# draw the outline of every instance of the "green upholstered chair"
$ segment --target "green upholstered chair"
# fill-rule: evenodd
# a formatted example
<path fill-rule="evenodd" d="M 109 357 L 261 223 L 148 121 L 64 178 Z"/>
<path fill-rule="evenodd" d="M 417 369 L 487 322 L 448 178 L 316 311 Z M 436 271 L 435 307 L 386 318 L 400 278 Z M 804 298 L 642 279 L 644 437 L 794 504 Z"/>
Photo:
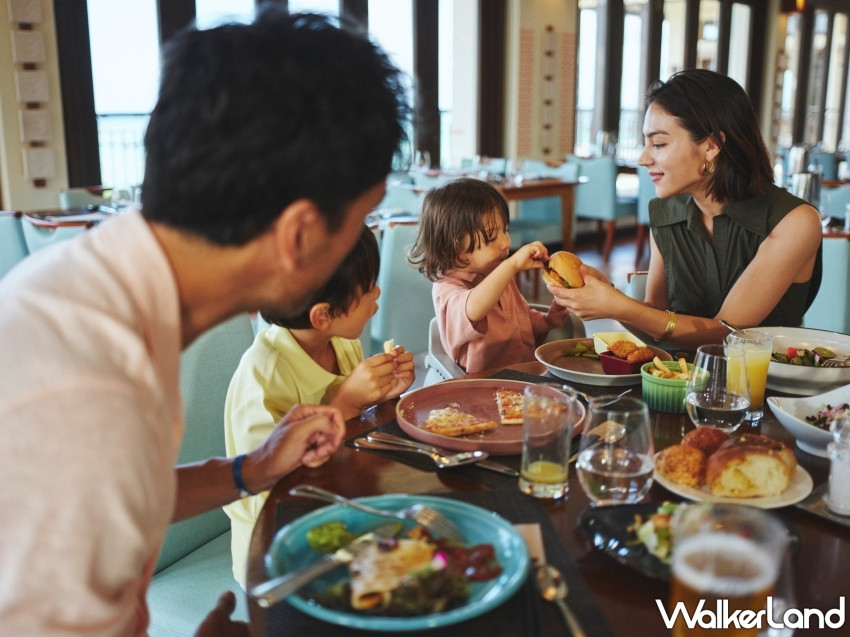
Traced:
<path fill-rule="evenodd" d="M 147 597 L 151 615 L 149 634 L 153 637 L 194 634 L 204 617 L 213 609 L 218 598 L 226 589 L 234 591 L 238 599 L 234 617 L 246 621 L 248 617 L 245 595 L 233 577 L 230 541 L 230 520 L 220 508 L 204 514 L 172 524 L 168 529 Z M 225 398 L 230 381 L 243 354 L 253 342 L 254 333 L 249 315 L 239 315 L 201 335 L 183 354 L 181 359 L 180 382 L 184 404 L 185 428 L 177 463 L 182 464 L 225 455 L 223 414 Z"/>
<path fill-rule="evenodd" d="M 648 169 L 643 166 L 637 166 L 637 174 L 639 183 L 638 187 L 637 204 L 637 221 L 636 244 L 635 268 L 640 267 L 640 262 L 643 257 L 644 249 L 648 242 L 649 234 L 649 204 L 650 200 L 657 198 L 655 186 L 650 177 Z"/>
<path fill-rule="evenodd" d="M 532 241 L 538 240 L 548 246 L 561 249 L 562 231 L 561 197 L 545 197 L 518 201 L 517 216 L 510 222 L 511 246 L 515 249 Z M 578 178 L 578 165 L 573 162 L 565 162 L 559 165 L 551 165 L 541 160 L 526 160 L 522 167 L 522 173 L 530 178 L 557 178 L 572 181 Z"/>
<path fill-rule="evenodd" d="M 426 352 L 428 343 L 428 327 L 430 319 L 435 315 L 431 293 L 432 283 L 407 262 L 406 256 L 418 233 L 418 223 L 390 223 L 382 231 L 380 247 L 381 256 L 378 283 L 381 289 L 377 312 L 370 321 L 371 352 L 381 352 L 383 342 L 392 338 L 396 344 L 413 353 Z"/>
<path fill-rule="evenodd" d="M 608 263 L 613 245 L 613 240 L 616 229 L 616 224 L 619 219 L 637 215 L 637 197 L 618 197 L 616 185 L 617 179 L 617 167 L 615 158 L 611 156 L 592 158 L 571 157 L 570 161 L 574 161 L 579 165 L 578 173 L 581 183 L 576 187 L 575 202 L 575 218 L 592 219 L 597 220 L 597 233 L 601 240 L 603 223 L 605 228 L 604 242 L 599 241 L 604 263 Z"/>
<path fill-rule="evenodd" d="M 0 279 L 29 253 L 23 233 L 22 220 L 22 213 L 14 211 L 0 211 Z"/>

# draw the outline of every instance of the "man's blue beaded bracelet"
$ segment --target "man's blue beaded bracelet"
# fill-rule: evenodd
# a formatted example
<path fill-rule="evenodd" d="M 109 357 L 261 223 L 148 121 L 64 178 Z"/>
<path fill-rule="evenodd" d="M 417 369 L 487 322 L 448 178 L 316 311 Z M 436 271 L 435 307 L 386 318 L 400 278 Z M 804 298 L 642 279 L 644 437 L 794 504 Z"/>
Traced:
<path fill-rule="evenodd" d="M 233 479 L 237 490 L 242 498 L 253 495 L 246 487 L 243 480 L 242 471 L 242 465 L 245 458 L 245 454 L 242 454 L 233 459 L 232 467 Z"/>

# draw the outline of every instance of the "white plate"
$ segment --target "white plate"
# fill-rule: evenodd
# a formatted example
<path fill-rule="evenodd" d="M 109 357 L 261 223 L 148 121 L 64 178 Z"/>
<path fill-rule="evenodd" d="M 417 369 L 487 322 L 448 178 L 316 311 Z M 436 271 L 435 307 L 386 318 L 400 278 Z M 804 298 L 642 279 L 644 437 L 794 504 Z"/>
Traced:
<path fill-rule="evenodd" d="M 808 396 L 828 391 L 850 383 L 850 367 L 840 368 L 806 367 L 770 361 L 767 383 L 767 388 L 780 392 Z M 828 347 L 836 354 L 850 355 L 850 336 L 836 332 L 803 328 L 781 327 L 759 327 L 758 330 L 770 333 L 773 338 L 773 352 L 785 352 L 788 347 L 812 349 L 818 346 Z"/>
<path fill-rule="evenodd" d="M 614 386 L 633 385 L 641 383 L 641 373 L 617 375 L 608 375 L 602 369 L 601 362 L 597 359 L 578 357 L 563 357 L 561 352 L 574 346 L 580 342 L 584 342 L 589 348 L 593 348 L 592 339 L 584 338 L 573 338 L 546 343 L 536 349 L 535 356 L 553 375 L 566 380 L 596 386 Z M 672 356 L 664 350 L 652 346 L 648 347 L 662 360 L 672 360 Z"/>
<path fill-rule="evenodd" d="M 778 508 L 794 504 L 803 500 L 810 494 L 813 488 L 813 481 L 809 473 L 798 465 L 794 474 L 785 490 L 780 494 L 775 496 L 752 498 L 732 498 L 713 495 L 705 484 L 698 489 L 670 481 L 656 472 L 654 476 L 655 481 L 665 488 L 673 493 L 690 500 L 741 504 L 767 509 Z"/>
<path fill-rule="evenodd" d="M 767 399 L 767 404 L 780 423 L 794 436 L 799 447 L 808 453 L 822 457 L 828 457 L 827 444 L 832 441 L 832 434 L 827 430 L 806 422 L 806 416 L 813 416 L 827 404 L 834 405 L 844 403 L 850 403 L 850 384 L 825 393 L 807 397 L 792 398 L 772 396 Z"/>

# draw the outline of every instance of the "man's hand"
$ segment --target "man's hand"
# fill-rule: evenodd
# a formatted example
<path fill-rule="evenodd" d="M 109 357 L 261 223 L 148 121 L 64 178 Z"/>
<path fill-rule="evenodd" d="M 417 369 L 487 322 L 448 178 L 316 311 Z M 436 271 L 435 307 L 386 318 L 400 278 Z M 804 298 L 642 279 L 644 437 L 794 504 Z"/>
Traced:
<path fill-rule="evenodd" d="M 195 633 L 195 637 L 250 637 L 248 625 L 244 622 L 229 619 L 236 606 L 236 599 L 233 591 L 227 591 L 220 596 L 214 609 L 208 614 Z"/>
<path fill-rule="evenodd" d="M 324 463 L 340 445 L 343 439 L 345 430 L 345 422 L 339 409 L 325 405 L 299 405 L 294 406 L 277 424 L 268 438 L 261 446 L 247 455 L 243 468 L 243 475 L 246 487 L 254 494 L 272 487 L 280 478 L 302 465 L 310 467 L 316 467 Z"/>

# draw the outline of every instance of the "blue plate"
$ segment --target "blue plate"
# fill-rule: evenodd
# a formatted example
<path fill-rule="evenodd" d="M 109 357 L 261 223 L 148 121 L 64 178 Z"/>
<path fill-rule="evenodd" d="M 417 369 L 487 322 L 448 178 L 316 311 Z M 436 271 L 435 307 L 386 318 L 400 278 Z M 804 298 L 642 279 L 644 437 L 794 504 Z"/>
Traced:
<path fill-rule="evenodd" d="M 286 600 L 300 610 L 318 619 L 343 626 L 374 631 L 414 631 L 454 624 L 482 614 L 499 605 L 509 598 L 524 582 L 529 564 L 529 555 L 525 542 L 511 524 L 495 513 L 467 503 L 439 497 L 392 494 L 357 499 L 374 507 L 385 510 L 396 510 L 415 504 L 424 504 L 443 514 L 453 522 L 465 536 L 467 545 L 489 543 L 493 545 L 498 560 L 503 570 L 497 578 L 483 582 L 474 582 L 469 600 L 465 605 L 446 612 L 422 616 L 401 618 L 369 616 L 327 609 L 301 596 L 323 591 L 330 585 L 347 576 L 346 566 L 342 566 L 308 585 L 297 594 L 290 595 Z M 387 520 L 338 505 L 330 505 L 301 517 L 278 531 L 266 556 L 266 565 L 270 576 L 277 576 L 307 565 L 322 557 L 307 545 L 306 534 L 311 528 L 332 520 L 341 520 L 354 534 L 360 534 Z M 405 524 L 406 529 L 416 524 L 412 521 Z"/>

